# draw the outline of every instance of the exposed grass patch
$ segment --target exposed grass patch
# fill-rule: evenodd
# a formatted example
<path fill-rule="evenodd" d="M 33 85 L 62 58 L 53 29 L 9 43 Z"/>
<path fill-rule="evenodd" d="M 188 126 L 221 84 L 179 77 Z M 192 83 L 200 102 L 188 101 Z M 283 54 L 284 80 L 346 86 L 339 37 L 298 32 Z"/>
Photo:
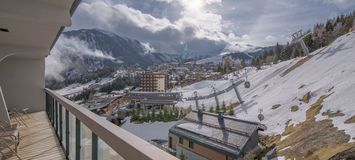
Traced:
<path fill-rule="evenodd" d="M 340 151 L 345 150 L 349 146 L 355 146 L 355 144 L 351 144 L 347 143 L 351 137 L 343 131 L 338 130 L 338 128 L 333 125 L 330 119 L 316 122 L 314 121 L 306 121 L 302 123 L 295 126 L 293 125 L 289 126 L 284 133 L 287 137 L 282 141 L 277 144 L 279 150 L 278 155 L 285 156 L 292 159 L 307 159 L 311 160 L 316 159 L 327 159 Z M 293 147 L 281 150 L 289 146 Z"/>
<path fill-rule="evenodd" d="M 291 112 L 295 112 L 299 110 L 299 107 L 296 105 L 291 107 Z"/>
<path fill-rule="evenodd" d="M 277 105 L 273 105 L 272 108 L 274 110 L 280 107 L 282 105 L 280 104 L 275 104 Z"/>
<path fill-rule="evenodd" d="M 326 98 L 331 94 L 322 96 L 306 111 L 306 121 L 296 125 L 290 125 L 290 120 L 286 122 L 285 132 L 281 135 L 288 136 L 282 141 L 277 142 L 278 149 L 277 154 L 281 156 L 284 156 L 288 159 L 298 159 L 319 160 L 328 159 L 334 155 L 351 147 L 355 147 L 355 143 L 348 143 L 350 136 L 346 134 L 343 130 L 338 130 L 338 128 L 334 126 L 331 119 L 328 119 L 320 121 L 315 121 L 315 116 L 319 114 L 322 107 L 322 104 L 325 98 Z M 289 148 L 285 148 L 289 146 L 293 146 Z"/>
<path fill-rule="evenodd" d="M 337 154 L 338 153 L 342 152 L 349 149 L 353 147 L 355 147 L 355 144 L 353 143 L 345 143 L 341 144 L 335 144 L 327 146 L 323 148 L 322 148 L 314 153 L 313 157 L 319 157 L 317 158 L 321 160 L 325 159 L 328 159 Z"/>
<path fill-rule="evenodd" d="M 346 124 L 355 123 L 355 115 L 351 117 L 344 122 Z"/>
<path fill-rule="evenodd" d="M 285 124 L 285 130 L 283 134 L 282 132 L 282 136 L 285 136 L 293 132 L 294 130 L 294 125 L 292 124 L 291 126 L 290 123 L 292 119 L 289 119 Z"/>
<path fill-rule="evenodd" d="M 332 93 L 328 95 L 324 95 L 320 96 L 320 97 L 316 102 L 312 104 L 310 108 L 307 110 L 306 114 L 306 118 L 308 121 L 313 120 L 314 120 L 316 115 L 318 115 L 322 107 L 322 102 L 323 104 L 324 99 L 331 95 Z"/>
<path fill-rule="evenodd" d="M 313 57 L 313 55 L 309 55 L 304 58 L 300 60 L 296 63 L 281 74 L 282 77 L 286 75 L 295 69 L 302 65 Z"/>
<path fill-rule="evenodd" d="M 259 137 L 259 142 L 265 146 L 268 147 L 270 147 L 277 143 L 281 140 L 281 135 L 262 135 L 260 136 Z"/>
<path fill-rule="evenodd" d="M 307 92 L 303 97 L 302 100 L 303 102 L 308 104 L 311 97 L 311 92 Z"/>
<path fill-rule="evenodd" d="M 338 110 L 335 112 L 333 112 L 329 110 L 327 110 L 327 111 L 322 113 L 322 116 L 328 116 L 328 118 L 332 118 L 342 116 L 346 115 L 344 114 L 339 110 Z"/>

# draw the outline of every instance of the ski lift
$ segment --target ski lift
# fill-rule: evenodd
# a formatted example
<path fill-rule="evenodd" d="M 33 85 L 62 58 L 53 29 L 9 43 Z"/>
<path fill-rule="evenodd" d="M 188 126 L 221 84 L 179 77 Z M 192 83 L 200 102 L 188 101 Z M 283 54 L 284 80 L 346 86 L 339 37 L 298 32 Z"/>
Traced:
<path fill-rule="evenodd" d="M 264 115 L 262 114 L 263 110 L 261 109 L 259 109 L 259 112 L 258 117 L 259 121 L 263 121 L 264 119 Z"/>
<path fill-rule="evenodd" d="M 244 87 L 246 88 L 250 88 L 250 82 L 248 80 L 247 70 L 245 68 L 245 73 L 244 71 L 245 75 L 245 80 Z"/>
<path fill-rule="evenodd" d="M 246 88 L 250 88 L 250 82 L 249 81 L 245 81 L 244 86 Z"/>

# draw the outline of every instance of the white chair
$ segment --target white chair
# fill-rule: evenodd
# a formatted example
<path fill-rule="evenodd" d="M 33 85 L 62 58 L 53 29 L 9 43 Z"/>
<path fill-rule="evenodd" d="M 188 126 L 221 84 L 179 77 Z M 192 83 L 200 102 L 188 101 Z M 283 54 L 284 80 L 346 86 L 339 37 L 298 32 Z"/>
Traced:
<path fill-rule="evenodd" d="M 19 159 L 22 160 L 22 159 L 18 154 L 17 150 L 18 146 L 18 141 L 8 138 L 0 137 L 0 151 L 1 155 L 5 157 L 6 158 L 7 158 L 6 155 L 2 152 L 7 149 Z M 12 149 L 11 146 L 15 146 L 15 149 Z"/>

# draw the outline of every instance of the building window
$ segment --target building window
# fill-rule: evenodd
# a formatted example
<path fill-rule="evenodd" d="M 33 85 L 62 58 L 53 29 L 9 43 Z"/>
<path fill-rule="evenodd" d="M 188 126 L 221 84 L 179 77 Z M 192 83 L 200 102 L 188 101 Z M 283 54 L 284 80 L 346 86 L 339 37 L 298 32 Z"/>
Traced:
<path fill-rule="evenodd" d="M 190 139 L 189 144 L 189 148 L 193 149 L 194 145 L 194 144 Z"/>
<path fill-rule="evenodd" d="M 179 143 L 182 144 L 183 144 L 183 138 L 181 137 L 179 137 Z"/>
<path fill-rule="evenodd" d="M 172 138 L 173 137 L 169 136 L 169 148 L 172 148 Z"/>

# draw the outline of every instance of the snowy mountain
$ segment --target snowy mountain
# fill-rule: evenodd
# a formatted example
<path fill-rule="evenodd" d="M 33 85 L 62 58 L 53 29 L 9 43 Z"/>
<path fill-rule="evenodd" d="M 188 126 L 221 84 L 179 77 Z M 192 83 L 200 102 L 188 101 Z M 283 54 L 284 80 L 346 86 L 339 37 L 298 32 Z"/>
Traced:
<path fill-rule="evenodd" d="M 140 42 L 132 39 L 121 37 L 113 33 L 107 31 L 96 29 L 80 29 L 82 30 L 77 30 L 65 32 L 62 34 L 68 38 L 74 38 L 83 41 L 87 44 L 89 49 L 93 50 L 97 50 L 107 55 L 111 56 L 115 59 L 120 61 L 123 63 L 132 65 L 137 64 L 143 66 L 151 65 L 155 63 L 170 62 L 175 62 L 177 57 L 173 55 L 151 52 L 154 50 L 148 46 L 150 44 Z"/>
<path fill-rule="evenodd" d="M 264 51 L 271 51 L 275 49 L 275 46 L 263 47 L 258 47 L 250 45 L 247 45 L 244 47 L 239 46 L 241 44 L 236 44 L 234 45 L 239 47 L 236 48 L 242 48 L 244 49 L 239 49 L 240 51 L 231 50 L 225 49 L 220 54 L 213 56 L 208 57 L 197 61 L 198 64 L 211 63 L 217 64 L 222 63 L 222 60 L 223 56 L 228 55 L 233 59 L 235 60 L 238 59 L 243 60 L 246 62 L 251 62 L 254 56 L 255 57 L 261 55 L 265 53 Z"/>
<path fill-rule="evenodd" d="M 276 154 L 280 157 L 303 159 L 327 159 L 339 152 L 355 146 L 355 108 L 354 104 L 355 88 L 355 31 L 340 37 L 328 46 L 315 51 L 306 57 L 298 58 L 283 62 L 270 66 L 263 66 L 261 70 L 257 70 L 254 68 L 247 68 L 248 78 L 252 86 L 248 89 L 241 85 L 238 87 L 243 99 L 245 102 L 234 109 L 236 117 L 247 120 L 258 121 L 258 116 L 260 113 L 265 116 L 261 123 L 265 124 L 268 128 L 263 134 L 267 135 L 266 142 L 272 142 L 276 144 Z M 176 90 L 182 92 L 184 97 L 191 97 L 196 90 L 199 96 L 211 94 L 211 88 L 212 84 L 218 90 L 222 90 L 231 85 L 230 79 L 238 79 L 232 74 L 226 75 L 226 79 L 214 81 L 203 81 Z M 223 100 L 227 105 L 238 102 L 234 90 L 233 90 L 218 96 L 221 104 Z M 199 102 L 208 108 L 217 105 L 213 97 Z M 184 101 L 177 104 L 181 107 L 195 106 L 194 101 Z"/>
<path fill-rule="evenodd" d="M 174 62 L 178 61 L 179 57 L 175 55 L 154 52 L 154 49 L 150 47 L 148 43 L 140 42 L 136 40 L 121 37 L 113 33 L 96 29 L 82 29 L 80 30 L 75 30 L 64 32 L 60 37 L 52 50 L 50 55 L 46 58 L 46 80 L 50 87 L 54 84 L 58 85 L 60 81 L 65 83 L 53 88 L 61 88 L 73 83 L 85 83 L 101 77 L 106 77 L 117 70 L 121 65 L 137 65 L 143 67 L 155 64 Z"/>

